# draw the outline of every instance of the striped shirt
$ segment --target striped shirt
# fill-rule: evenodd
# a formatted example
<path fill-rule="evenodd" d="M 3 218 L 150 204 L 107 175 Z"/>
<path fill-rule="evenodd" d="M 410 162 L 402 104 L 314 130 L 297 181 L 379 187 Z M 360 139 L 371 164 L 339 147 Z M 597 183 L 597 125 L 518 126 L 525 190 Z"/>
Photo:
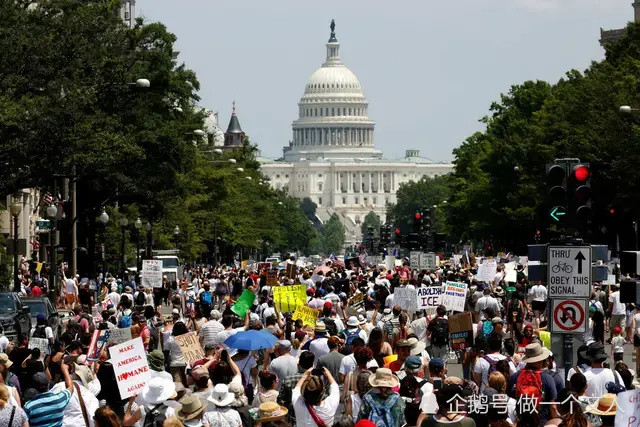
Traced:
<path fill-rule="evenodd" d="M 39 394 L 24 405 L 24 409 L 27 415 L 30 427 L 58 427 L 62 425 L 64 415 L 64 411 L 71 397 L 71 392 L 66 389 L 58 393 L 47 392 Z"/>
<path fill-rule="evenodd" d="M 199 334 L 202 339 L 203 346 L 216 344 L 216 335 L 220 332 L 224 330 L 224 326 L 220 322 L 216 320 L 209 320 L 200 328 L 200 332 Z"/>

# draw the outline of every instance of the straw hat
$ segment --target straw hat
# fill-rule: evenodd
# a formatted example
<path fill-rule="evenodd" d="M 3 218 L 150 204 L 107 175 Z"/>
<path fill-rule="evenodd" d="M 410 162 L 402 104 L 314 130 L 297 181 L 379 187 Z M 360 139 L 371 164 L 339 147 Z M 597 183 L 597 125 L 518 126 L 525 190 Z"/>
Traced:
<path fill-rule="evenodd" d="M 319 333 L 326 333 L 326 327 L 324 322 L 316 322 L 314 330 L 314 332 Z"/>
<path fill-rule="evenodd" d="M 608 416 L 615 415 L 617 410 L 616 395 L 610 393 L 606 393 L 601 396 L 596 406 L 587 406 L 586 412 L 589 413 L 600 416 Z"/>
<path fill-rule="evenodd" d="M 406 340 L 410 343 L 411 347 L 410 355 L 414 356 L 423 354 L 422 353 L 426 347 L 426 343 L 418 340 L 418 339 L 413 337 Z"/>
<path fill-rule="evenodd" d="M 276 402 L 264 402 L 259 406 L 258 417 L 254 422 L 257 423 L 262 423 L 274 421 L 278 421 L 288 415 L 288 410 L 286 407 L 278 405 Z"/>
<path fill-rule="evenodd" d="M 369 382 L 372 387 L 388 387 L 392 388 L 398 386 L 399 382 L 397 377 L 393 374 L 391 370 L 387 368 L 380 368 L 376 370 L 374 375 L 369 376 Z"/>
<path fill-rule="evenodd" d="M 186 395 L 180 402 L 182 406 L 181 410 L 177 412 L 177 417 L 182 421 L 186 421 L 195 419 L 200 417 L 203 412 L 205 408 L 201 401 L 197 396 L 191 395 Z"/>
<path fill-rule="evenodd" d="M 536 342 L 537 343 L 532 343 L 526 346 L 525 351 L 525 356 L 522 360 L 522 362 L 527 363 L 533 363 L 545 360 L 549 357 L 550 351 L 546 348 L 541 346 L 541 344 Z"/>

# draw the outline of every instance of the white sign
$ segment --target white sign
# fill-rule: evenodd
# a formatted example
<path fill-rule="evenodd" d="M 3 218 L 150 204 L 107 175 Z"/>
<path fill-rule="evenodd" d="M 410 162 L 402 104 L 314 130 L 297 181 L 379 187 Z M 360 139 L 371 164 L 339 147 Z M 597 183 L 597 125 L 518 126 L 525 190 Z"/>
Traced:
<path fill-rule="evenodd" d="M 50 354 L 49 347 L 49 343 L 48 339 L 44 338 L 35 338 L 31 337 L 33 338 L 29 338 L 28 349 L 39 348 L 41 353 L 41 360 L 43 359 L 45 355 Z"/>
<path fill-rule="evenodd" d="M 422 287 L 417 289 L 417 306 L 419 310 L 425 309 L 429 310 L 430 309 L 435 308 L 440 305 L 441 295 L 443 292 L 442 286 L 432 286 L 430 287 Z"/>
<path fill-rule="evenodd" d="M 395 266 L 395 257 L 393 256 L 387 255 L 385 258 L 385 265 L 388 270 L 393 270 Z"/>
<path fill-rule="evenodd" d="M 142 338 L 138 338 L 113 346 L 109 348 L 111 359 L 121 398 L 125 399 L 140 393 L 145 384 L 150 380 L 150 371 L 143 343 Z"/>
<path fill-rule="evenodd" d="M 513 270 L 507 270 L 505 276 L 504 281 L 507 283 L 513 283 L 517 282 L 517 271 Z"/>
<path fill-rule="evenodd" d="M 131 330 L 132 328 L 128 327 L 126 328 L 112 329 L 110 335 L 109 339 L 109 343 L 114 344 L 119 344 L 127 341 L 132 339 Z"/>
<path fill-rule="evenodd" d="M 419 269 L 421 268 L 420 263 L 420 258 L 421 252 L 417 251 L 411 251 L 410 254 L 410 262 L 411 268 L 415 269 Z"/>
<path fill-rule="evenodd" d="M 393 301 L 394 305 L 397 305 L 408 312 L 411 313 L 415 312 L 418 308 L 417 303 L 417 290 L 415 289 L 398 287 L 394 291 L 393 295 L 394 295 Z"/>
<path fill-rule="evenodd" d="M 447 310 L 454 311 L 464 312 L 465 298 L 466 300 L 467 284 L 465 283 L 453 282 L 447 281 L 444 287 L 443 292 L 441 296 L 441 304 L 445 306 Z"/>
<path fill-rule="evenodd" d="M 486 259 L 478 268 L 478 272 L 475 278 L 479 281 L 490 283 L 493 281 L 497 272 L 497 263 L 496 259 Z"/>
<path fill-rule="evenodd" d="M 426 269 L 433 270 L 437 268 L 437 258 L 435 254 L 436 253 L 429 252 L 431 253 L 421 253 L 420 256 L 420 268 L 422 269 Z"/>
<path fill-rule="evenodd" d="M 142 286 L 146 288 L 162 288 L 162 272 L 163 264 L 162 260 L 143 260 L 142 268 L 142 272 L 141 276 Z"/>
<path fill-rule="evenodd" d="M 568 334 L 577 333 L 584 333 L 586 329 L 586 319 L 588 318 L 589 300 L 585 299 L 576 300 L 558 299 L 552 299 L 552 324 L 551 332 Z"/>
<path fill-rule="evenodd" d="M 551 298 L 555 297 L 564 298 L 590 298 L 591 272 L 591 247 L 587 246 L 551 246 L 548 248 L 547 267 L 548 296 Z"/>
<path fill-rule="evenodd" d="M 617 406 L 614 427 L 640 427 L 640 389 L 628 391 L 616 394 Z"/>

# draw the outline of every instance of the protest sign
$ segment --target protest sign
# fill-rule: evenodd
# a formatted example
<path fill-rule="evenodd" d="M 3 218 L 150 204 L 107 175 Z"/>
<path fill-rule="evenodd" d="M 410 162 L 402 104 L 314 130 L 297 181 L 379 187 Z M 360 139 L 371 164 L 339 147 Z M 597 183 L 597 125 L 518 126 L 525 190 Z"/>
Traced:
<path fill-rule="evenodd" d="M 245 289 L 234 305 L 230 309 L 237 315 L 242 318 L 244 318 L 248 309 L 252 306 L 255 299 L 255 294 L 247 289 Z"/>
<path fill-rule="evenodd" d="M 467 289 L 467 284 L 465 283 L 453 282 L 447 281 L 444 287 L 443 292 L 441 296 L 441 304 L 445 306 L 448 310 L 453 311 L 457 311 L 464 312 L 464 307 Z"/>
<path fill-rule="evenodd" d="M 476 276 L 476 280 L 489 283 L 493 281 L 497 272 L 497 261 L 494 259 L 487 259 L 478 267 L 478 273 Z"/>
<path fill-rule="evenodd" d="M 617 406 L 615 417 L 615 427 L 636 427 L 640 426 L 640 389 L 634 389 L 636 390 L 627 391 L 616 394 Z M 616 405 L 615 400 L 611 405 Z"/>
<path fill-rule="evenodd" d="M 442 286 L 433 286 L 429 287 L 423 287 L 417 289 L 417 310 L 428 309 L 434 309 L 440 304 L 441 296 L 443 292 Z"/>
<path fill-rule="evenodd" d="M 385 258 L 385 265 L 388 270 L 393 270 L 395 266 L 395 257 L 393 256 L 387 255 Z"/>
<path fill-rule="evenodd" d="M 285 271 L 286 277 L 290 279 L 294 279 L 296 278 L 297 268 L 296 264 L 292 263 L 286 263 L 286 267 Z"/>
<path fill-rule="evenodd" d="M 260 274 L 263 270 L 267 270 L 271 269 L 272 265 L 271 262 L 261 262 L 263 263 L 258 263 L 258 271 Z"/>
<path fill-rule="evenodd" d="M 318 316 L 318 310 L 310 308 L 306 306 L 300 306 L 295 311 L 292 318 L 294 321 L 300 319 L 302 320 L 304 325 L 315 326 Z"/>
<path fill-rule="evenodd" d="M 128 328 L 123 328 L 115 329 L 111 330 L 111 333 L 109 338 L 109 342 L 113 344 L 119 344 L 127 341 L 132 339 L 131 328 L 127 327 Z"/>
<path fill-rule="evenodd" d="M 290 312 L 295 311 L 298 307 L 306 304 L 306 289 L 305 285 L 294 285 L 290 286 L 275 286 L 273 289 L 273 298 L 276 306 L 280 312 Z"/>
<path fill-rule="evenodd" d="M 353 297 L 348 300 L 347 305 L 356 309 L 362 307 L 364 304 L 364 295 L 363 293 L 358 291 Z"/>
<path fill-rule="evenodd" d="M 504 281 L 507 283 L 513 283 L 517 282 L 517 271 L 513 270 L 509 270 L 508 272 L 507 270 L 505 276 Z"/>
<path fill-rule="evenodd" d="M 420 269 L 427 269 L 431 270 L 436 269 L 439 262 L 438 257 L 432 252 L 427 253 L 420 253 L 419 265 Z"/>
<path fill-rule="evenodd" d="M 412 251 L 411 250 L 409 259 L 411 268 L 415 269 L 419 269 L 420 267 L 420 258 L 421 252 L 417 251 Z"/>
<path fill-rule="evenodd" d="M 44 338 L 35 338 L 31 337 L 33 338 L 29 338 L 28 349 L 39 348 L 41 353 L 41 357 L 44 357 L 44 355 L 50 354 L 49 346 L 49 342 L 48 339 Z"/>
<path fill-rule="evenodd" d="M 162 288 L 162 272 L 163 264 L 162 260 L 143 260 L 141 278 L 142 286 L 146 288 Z"/>
<path fill-rule="evenodd" d="M 89 347 L 87 353 L 87 361 L 91 363 L 99 360 L 100 355 L 103 349 L 109 341 L 110 337 L 112 331 L 117 331 L 116 329 L 112 330 L 106 329 L 108 330 L 95 330 L 92 336 Z"/>
<path fill-rule="evenodd" d="M 205 357 L 204 352 L 200 343 L 198 339 L 197 333 L 192 331 L 182 335 L 176 336 L 175 339 L 182 353 L 184 358 L 187 363 L 191 364 L 196 361 L 203 359 Z"/>
<path fill-rule="evenodd" d="M 448 321 L 450 336 L 450 345 L 453 350 L 464 349 L 473 346 L 473 324 L 470 313 L 466 312 L 452 315 L 448 317 Z"/>
<path fill-rule="evenodd" d="M 278 271 L 276 270 L 267 270 L 267 285 L 270 286 L 277 286 L 278 284 Z"/>
<path fill-rule="evenodd" d="M 143 387 L 150 379 L 150 372 L 142 339 L 139 337 L 114 346 L 109 348 L 111 359 L 121 398 L 126 399 L 134 395 L 139 394 Z"/>
<path fill-rule="evenodd" d="M 403 287 L 399 287 L 394 290 L 393 296 L 394 295 L 393 301 L 394 305 L 398 305 L 409 313 L 413 313 L 418 309 L 417 302 L 417 290 L 415 289 Z"/>

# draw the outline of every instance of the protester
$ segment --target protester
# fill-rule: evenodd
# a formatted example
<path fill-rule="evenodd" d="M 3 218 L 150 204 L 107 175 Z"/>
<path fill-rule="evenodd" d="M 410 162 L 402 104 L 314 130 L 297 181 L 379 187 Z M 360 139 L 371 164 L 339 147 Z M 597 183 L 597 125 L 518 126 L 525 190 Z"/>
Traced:
<path fill-rule="evenodd" d="M 339 402 L 340 393 L 338 385 L 327 368 L 322 369 L 322 376 L 312 374 L 312 369 L 308 369 L 299 380 L 292 392 L 292 400 L 296 418 L 298 425 L 302 426 L 311 425 L 323 425 L 330 426 L 333 424 L 335 415 Z M 328 384 L 329 392 L 328 396 L 324 399 L 325 385 L 325 380 Z"/>

